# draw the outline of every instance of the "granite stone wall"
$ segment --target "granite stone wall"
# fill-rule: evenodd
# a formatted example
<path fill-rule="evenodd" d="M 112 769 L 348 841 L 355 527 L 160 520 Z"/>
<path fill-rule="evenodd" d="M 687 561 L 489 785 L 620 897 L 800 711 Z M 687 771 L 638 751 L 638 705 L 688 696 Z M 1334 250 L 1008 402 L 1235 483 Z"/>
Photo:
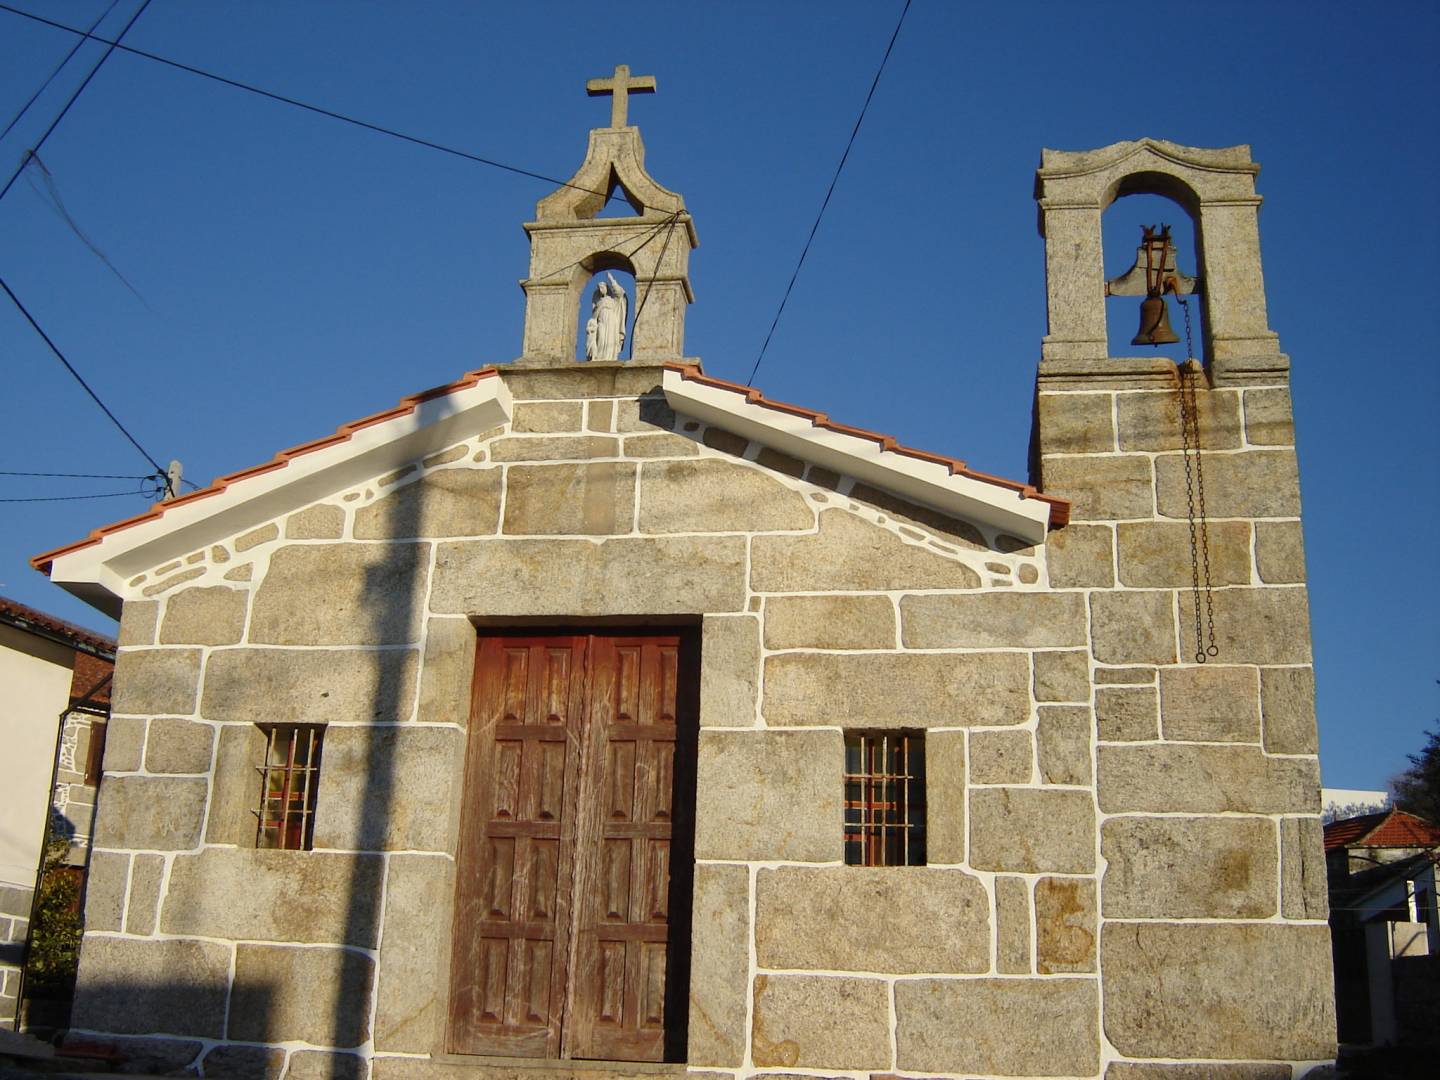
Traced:
<path fill-rule="evenodd" d="M 1046 491 L 1073 499 L 1073 523 L 1047 541 L 1051 583 L 1086 596 L 1091 628 L 1087 711 L 1093 708 L 1098 832 L 1102 1027 L 1107 1049 L 1135 1064 L 1110 1066 L 1113 1077 L 1179 1076 L 1175 1066 L 1141 1063 L 1149 1058 L 1227 1061 L 1225 1076 L 1287 1076 L 1284 1063 L 1325 1060 L 1333 1054 L 1335 1033 L 1320 811 L 1313 672 L 1287 362 L 1282 357 L 1227 374 L 1195 372 L 1217 655 L 1197 664 L 1192 555 L 1174 365 L 1147 360 L 1049 361 L 1040 366 L 1037 418 L 1038 467 Z"/>
<path fill-rule="evenodd" d="M 14 1029 L 17 1016 L 18 997 L 33 899 L 33 889 L 0 884 L 0 1027 Z"/>
<path fill-rule="evenodd" d="M 64 716 L 52 803 L 53 810 L 63 817 L 70 832 L 70 851 L 66 859 L 67 864 L 84 867 L 87 863 L 93 823 L 96 786 L 87 783 L 86 770 L 93 739 L 103 736 L 105 720 L 78 710 L 71 710 Z"/>
<path fill-rule="evenodd" d="M 693 1072 L 1167 1078 L 1186 1060 L 1230 1078 L 1278 1077 L 1334 1051 L 1306 614 L 1287 405 L 1272 386 L 1213 392 L 1211 508 L 1221 656 L 1203 667 L 1184 661 L 1188 543 L 1159 389 L 1041 383 L 1039 441 L 1048 489 L 1075 499 L 1075 522 L 1040 547 L 929 511 L 669 411 L 654 368 L 626 366 L 507 372 L 516 403 L 511 424 L 136 577 L 129 583 L 95 839 L 76 1027 L 118 1039 L 163 1067 L 298 1078 L 338 1069 L 390 1080 L 476 1074 L 441 1055 L 463 750 L 476 634 L 473 622 L 600 616 L 700 617 L 702 668 L 688 1068 Z M 929 866 L 868 870 L 840 865 L 844 729 L 917 728 L 926 732 Z M 254 849 L 259 723 L 327 725 L 313 852 Z M 484 1075 L 538 1075 L 495 1064 Z"/>

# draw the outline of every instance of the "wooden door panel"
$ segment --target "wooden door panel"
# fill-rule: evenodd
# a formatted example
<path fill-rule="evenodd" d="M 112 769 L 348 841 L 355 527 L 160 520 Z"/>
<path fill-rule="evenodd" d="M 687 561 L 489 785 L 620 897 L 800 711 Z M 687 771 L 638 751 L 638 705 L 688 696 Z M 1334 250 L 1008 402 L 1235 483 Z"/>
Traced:
<path fill-rule="evenodd" d="M 515 851 L 517 838 L 492 835 L 486 838 L 486 851 L 488 862 L 485 884 L 484 897 L 488 902 L 484 910 L 484 916 L 487 920 L 510 921 L 513 894 Z"/>
<path fill-rule="evenodd" d="M 602 841 L 599 873 L 596 885 L 598 893 L 592 916 L 603 923 L 626 925 L 630 922 L 631 867 L 631 842 L 625 839 L 607 839 Z"/>
<path fill-rule="evenodd" d="M 673 811 L 675 772 L 674 768 L 676 745 L 674 741 L 654 744 L 654 749 L 656 753 L 654 790 L 655 802 L 651 810 L 651 821 L 671 823 L 673 819 Z"/>
<path fill-rule="evenodd" d="M 604 748 L 605 758 L 604 773 L 608 781 L 606 788 L 605 818 L 609 822 L 630 822 L 634 816 L 635 797 L 636 743 L 632 740 L 619 740 L 612 732 Z"/>
<path fill-rule="evenodd" d="M 484 1023 L 493 1024 L 503 1023 L 505 1000 L 505 991 L 508 980 L 510 943 L 506 938 L 491 937 L 480 940 L 479 952 L 481 961 L 478 984 L 478 999 L 476 1003 L 477 1019 Z"/>
<path fill-rule="evenodd" d="M 479 642 L 466 772 L 466 808 L 461 830 L 452 957 L 449 1050 L 460 1053 L 553 1056 L 558 1054 L 567 983 L 573 880 L 575 799 L 583 725 L 586 637 L 552 638 L 484 638 Z"/>
<path fill-rule="evenodd" d="M 493 785 L 492 806 L 489 816 L 491 821 L 508 820 L 519 820 L 521 815 L 520 798 L 520 788 L 523 765 L 524 741 L 513 737 L 501 740 L 497 731 L 493 755 L 493 768 L 490 781 Z"/>
<path fill-rule="evenodd" d="M 668 924 L 671 840 L 647 840 L 646 847 L 647 862 L 643 876 L 645 892 L 643 899 L 642 916 L 646 922 L 659 922 Z"/>
<path fill-rule="evenodd" d="M 671 916 L 687 928 L 693 757 L 677 758 L 677 738 L 693 741 L 694 732 L 678 723 L 682 709 L 693 712 L 695 663 L 681 648 L 682 636 L 595 634 L 551 637 L 482 636 L 477 655 L 459 857 L 448 1048 L 456 1053 L 631 1060 L 683 1059 L 688 954 L 683 940 L 671 939 Z"/>
<path fill-rule="evenodd" d="M 588 758 L 598 772 L 582 790 L 579 812 L 576 954 L 566 1041 L 573 1057 L 661 1060 L 665 1052 L 665 958 L 668 938 L 669 849 L 673 815 L 678 637 L 597 638 L 590 654 Z"/>
<path fill-rule="evenodd" d="M 553 939 L 539 938 L 522 941 L 520 951 L 521 962 L 519 985 L 514 995 L 515 1007 L 513 1023 L 523 1028 L 549 1026 L 553 1000 L 552 972 L 555 957 Z"/>
<path fill-rule="evenodd" d="M 638 945 L 640 966 L 639 991 L 637 1014 L 643 1026 L 650 1029 L 663 1028 L 665 1016 L 664 1007 L 667 951 L 664 943 L 645 942 Z"/>
<path fill-rule="evenodd" d="M 525 805 L 528 819 L 543 822 L 557 821 L 562 817 L 565 792 L 565 767 L 569 748 L 568 739 L 563 741 L 540 741 L 537 746 L 537 780 L 529 790 L 532 800 Z"/>
<path fill-rule="evenodd" d="M 558 840 L 531 838 L 529 842 L 531 862 L 531 872 L 528 877 L 522 917 L 527 921 L 548 923 L 553 921 L 558 907 L 558 889 L 561 872 L 560 844 Z"/>
<path fill-rule="evenodd" d="M 527 712 L 530 681 L 529 663 L 532 651 L 522 645 L 495 642 L 493 648 L 486 649 L 483 645 L 476 652 L 486 652 L 484 656 L 477 655 L 477 667 L 484 665 L 483 677 L 496 683 L 493 693 L 497 700 L 492 704 L 494 722 L 501 723 L 524 724 Z"/>

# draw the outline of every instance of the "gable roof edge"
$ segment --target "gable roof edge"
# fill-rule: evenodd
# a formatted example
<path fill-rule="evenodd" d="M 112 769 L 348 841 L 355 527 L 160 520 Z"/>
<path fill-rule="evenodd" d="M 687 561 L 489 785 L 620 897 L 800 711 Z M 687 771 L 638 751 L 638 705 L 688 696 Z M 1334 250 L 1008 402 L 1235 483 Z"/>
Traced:
<path fill-rule="evenodd" d="M 282 451 L 268 462 L 218 478 L 206 487 L 152 507 L 142 514 L 93 530 L 85 539 L 33 557 L 30 565 L 104 613 L 117 617 L 125 582 L 138 571 L 263 523 L 354 484 L 508 421 L 511 410 L 510 392 L 494 367 L 471 371 L 454 382 L 403 398 L 396 407 L 342 425 L 332 434 Z"/>
<path fill-rule="evenodd" d="M 832 422 L 824 413 L 766 398 L 760 390 L 703 375 L 697 365 L 671 362 L 664 365 L 663 388 L 671 408 L 779 450 L 889 490 L 953 516 L 977 519 L 1033 543 L 1043 542 L 1047 528 L 1069 523 L 1069 501 L 1040 493 L 1033 486 L 968 469 L 964 461 L 903 446 L 887 435 Z"/>

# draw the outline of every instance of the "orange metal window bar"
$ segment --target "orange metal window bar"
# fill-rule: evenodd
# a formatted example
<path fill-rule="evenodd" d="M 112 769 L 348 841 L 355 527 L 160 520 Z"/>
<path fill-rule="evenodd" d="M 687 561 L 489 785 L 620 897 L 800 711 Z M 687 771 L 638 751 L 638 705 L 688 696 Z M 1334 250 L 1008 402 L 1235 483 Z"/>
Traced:
<path fill-rule="evenodd" d="M 261 777 L 259 810 L 254 811 L 258 819 L 256 847 L 307 851 L 311 846 L 323 727 L 297 725 L 274 725 L 266 729 L 267 744 L 264 764 L 256 767 Z"/>
<path fill-rule="evenodd" d="M 908 866 L 925 864 L 925 787 L 923 734 L 906 732 L 858 732 L 845 735 L 844 812 L 844 855 L 846 864 L 868 866 Z"/>

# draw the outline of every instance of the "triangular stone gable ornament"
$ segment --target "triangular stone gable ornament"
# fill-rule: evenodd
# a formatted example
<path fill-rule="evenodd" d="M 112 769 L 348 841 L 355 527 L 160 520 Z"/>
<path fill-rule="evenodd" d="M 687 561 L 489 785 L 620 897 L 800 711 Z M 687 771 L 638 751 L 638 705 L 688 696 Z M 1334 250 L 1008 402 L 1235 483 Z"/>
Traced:
<path fill-rule="evenodd" d="M 536 220 L 523 225 L 531 240 L 530 276 L 520 282 L 527 298 L 522 354 L 515 364 L 528 367 L 557 367 L 576 363 L 582 304 L 587 304 L 585 358 L 593 361 L 676 360 L 683 356 L 685 311 L 695 297 L 688 276 L 688 254 L 699 242 L 683 197 L 661 186 L 646 172 L 644 145 L 638 128 L 627 124 L 629 92 L 655 92 L 655 79 L 650 76 L 631 77 L 628 66 L 619 65 L 612 77 L 589 80 L 586 88 L 591 95 L 612 94 L 611 126 L 591 130 L 585 162 L 566 184 L 537 203 Z M 620 194 L 636 212 L 634 216 L 597 217 L 610 197 Z M 608 272 L 622 271 L 633 275 L 637 296 L 630 297 Z M 588 298 L 581 295 L 593 274 L 608 274 Z"/>

